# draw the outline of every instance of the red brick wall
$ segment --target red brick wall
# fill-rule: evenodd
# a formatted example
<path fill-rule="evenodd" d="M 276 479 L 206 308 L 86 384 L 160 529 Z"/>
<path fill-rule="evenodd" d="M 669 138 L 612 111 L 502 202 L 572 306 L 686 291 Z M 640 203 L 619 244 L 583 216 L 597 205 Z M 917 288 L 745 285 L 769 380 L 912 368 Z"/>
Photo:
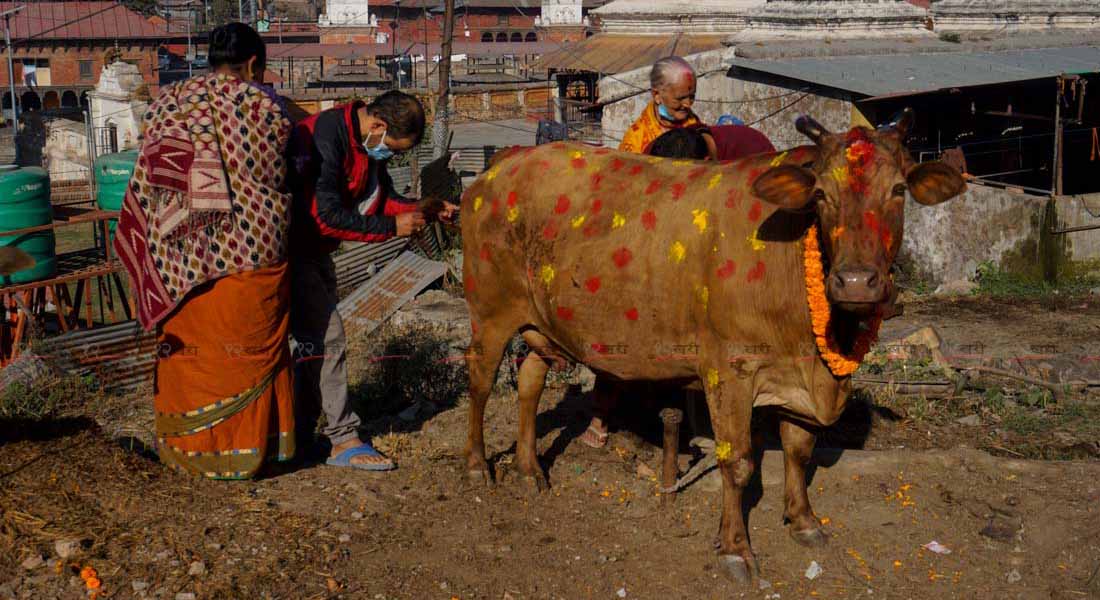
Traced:
<path fill-rule="evenodd" d="M 50 86 L 94 86 L 98 80 L 103 64 L 104 48 L 73 47 L 69 48 L 21 48 L 17 46 L 13 55 L 17 78 L 16 83 L 17 87 L 22 83 L 19 78 L 22 72 L 20 60 L 25 58 L 48 59 L 51 76 Z M 134 62 L 139 66 L 144 80 L 151 85 L 157 85 L 156 68 L 156 52 L 153 46 L 147 47 L 120 47 L 122 59 L 128 62 Z M 7 60 L 0 60 L 0 85 L 6 90 L 9 80 Z M 92 64 L 91 78 L 80 77 L 80 61 L 90 60 Z"/>

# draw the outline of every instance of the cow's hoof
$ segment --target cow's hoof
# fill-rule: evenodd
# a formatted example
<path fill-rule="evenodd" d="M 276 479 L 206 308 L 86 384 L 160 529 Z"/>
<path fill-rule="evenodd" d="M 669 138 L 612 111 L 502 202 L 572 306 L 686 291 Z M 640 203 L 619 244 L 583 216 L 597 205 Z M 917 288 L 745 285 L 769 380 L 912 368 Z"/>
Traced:
<path fill-rule="evenodd" d="M 720 569 L 724 576 L 736 583 L 744 585 L 748 585 L 752 583 L 755 569 L 755 565 L 751 564 L 742 557 L 738 555 L 727 554 L 725 555 L 719 555 L 718 560 Z"/>
<path fill-rule="evenodd" d="M 467 477 L 472 484 L 481 486 L 490 487 L 493 485 L 492 477 L 487 469 L 471 469 L 467 471 Z"/>
<path fill-rule="evenodd" d="M 790 528 L 790 536 L 799 544 L 806 547 L 816 548 L 825 546 L 827 542 L 827 537 L 820 527 L 797 531 Z"/>
<path fill-rule="evenodd" d="M 522 484 L 531 494 L 537 494 L 548 490 L 549 486 L 545 476 L 539 474 L 537 475 L 525 475 L 521 477 Z"/>

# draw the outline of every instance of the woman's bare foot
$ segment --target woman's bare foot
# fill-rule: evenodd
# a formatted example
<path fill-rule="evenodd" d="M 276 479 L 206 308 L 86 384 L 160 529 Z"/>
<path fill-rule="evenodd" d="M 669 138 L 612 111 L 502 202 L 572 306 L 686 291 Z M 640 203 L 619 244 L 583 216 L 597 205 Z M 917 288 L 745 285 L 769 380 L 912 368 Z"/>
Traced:
<path fill-rule="evenodd" d="M 606 446 L 608 438 L 608 429 L 603 420 L 598 417 L 593 417 L 588 427 L 580 437 L 582 443 L 593 448 L 600 449 Z"/>

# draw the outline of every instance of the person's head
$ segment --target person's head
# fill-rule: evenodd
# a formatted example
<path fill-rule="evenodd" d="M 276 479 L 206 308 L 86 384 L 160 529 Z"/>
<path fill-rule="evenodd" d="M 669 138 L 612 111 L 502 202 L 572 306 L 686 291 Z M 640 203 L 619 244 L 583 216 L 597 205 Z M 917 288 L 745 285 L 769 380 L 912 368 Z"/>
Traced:
<path fill-rule="evenodd" d="M 422 139 L 425 127 L 425 113 L 422 105 L 416 97 L 399 91 L 389 91 L 378 97 L 365 107 L 366 117 L 360 121 L 361 136 L 368 151 L 375 150 L 377 158 L 385 158 L 385 154 L 405 152 L 417 145 Z"/>
<path fill-rule="evenodd" d="M 693 159 L 700 160 L 708 158 L 710 154 L 706 141 L 701 130 L 694 128 L 675 128 L 657 137 L 650 145 L 647 151 L 648 155 L 670 158 Z"/>
<path fill-rule="evenodd" d="M 694 71 L 690 64 L 681 57 L 671 56 L 660 59 L 654 63 L 650 73 L 651 92 L 661 118 L 671 122 L 678 122 L 692 117 L 691 108 L 695 100 L 696 88 L 696 79 Z"/>
<path fill-rule="evenodd" d="M 259 34 L 252 28 L 246 24 L 234 22 L 218 27 L 210 32 L 208 54 L 209 62 L 213 71 L 231 73 L 246 81 L 261 83 L 266 65 L 266 46 Z"/>

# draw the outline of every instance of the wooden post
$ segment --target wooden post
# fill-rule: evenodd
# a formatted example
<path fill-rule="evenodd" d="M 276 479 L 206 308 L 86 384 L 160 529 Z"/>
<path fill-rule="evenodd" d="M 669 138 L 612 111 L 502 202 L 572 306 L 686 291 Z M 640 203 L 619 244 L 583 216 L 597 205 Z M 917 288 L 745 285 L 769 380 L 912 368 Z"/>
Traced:
<path fill-rule="evenodd" d="M 455 15 L 454 6 L 454 0 L 445 0 L 445 9 L 440 61 L 438 71 L 439 84 L 433 126 L 433 158 L 437 158 L 443 154 L 448 146 L 449 136 L 449 92 L 450 94 L 449 83 L 451 68 L 451 57 L 453 45 L 453 35 Z"/>

